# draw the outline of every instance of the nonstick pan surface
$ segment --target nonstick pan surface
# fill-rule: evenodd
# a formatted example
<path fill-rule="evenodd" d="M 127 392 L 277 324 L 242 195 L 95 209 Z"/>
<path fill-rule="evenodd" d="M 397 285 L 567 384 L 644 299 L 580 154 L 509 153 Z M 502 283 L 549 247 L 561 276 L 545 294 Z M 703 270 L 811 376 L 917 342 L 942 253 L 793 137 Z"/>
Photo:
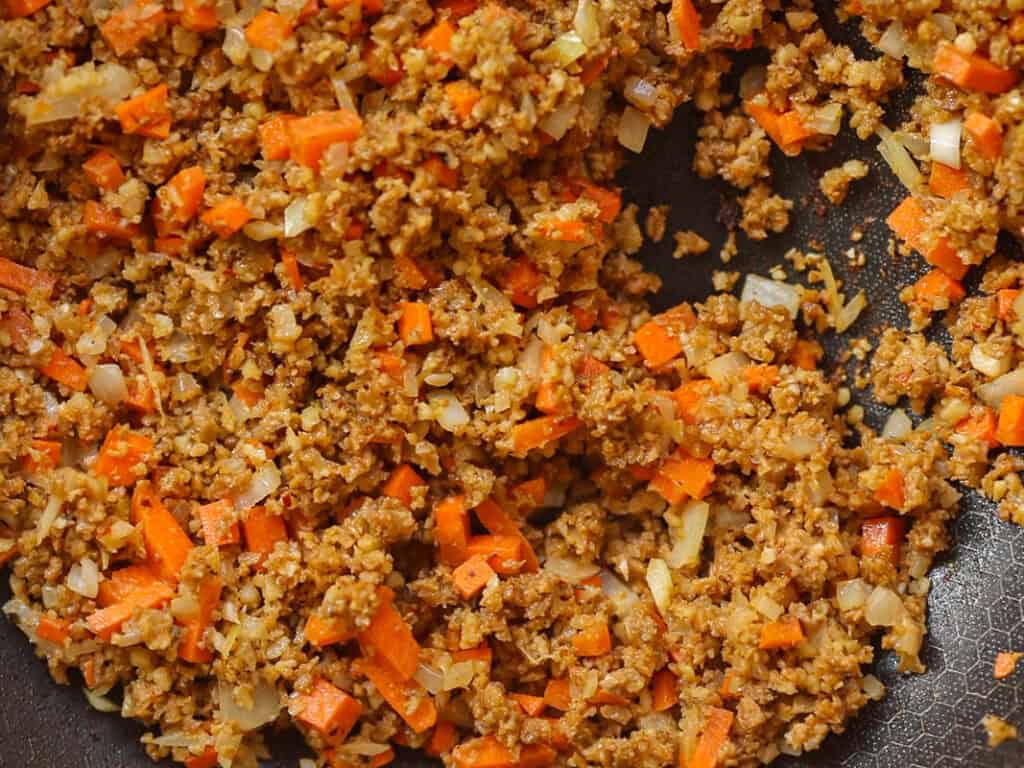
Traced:
<path fill-rule="evenodd" d="M 1016 741 L 989 750 L 980 720 L 985 714 L 997 714 L 1024 731 L 1024 677 L 1020 672 L 1001 682 L 992 678 L 992 665 L 997 651 L 1024 650 L 1024 528 L 999 520 L 992 503 L 966 491 L 960 516 L 952 526 L 953 545 L 932 570 L 924 675 L 898 674 L 892 653 L 878 651 L 873 671 L 889 689 L 884 701 L 867 706 L 842 735 L 828 737 L 823 749 L 800 758 L 777 760 L 779 766 L 866 768 L 1024 768 L 1024 742 Z M 737 210 L 727 187 L 699 179 L 691 171 L 697 116 L 683 108 L 667 130 L 651 134 L 644 153 L 625 168 L 619 180 L 644 215 L 648 206 L 670 204 L 668 234 L 661 244 L 649 244 L 642 255 L 648 267 L 662 277 L 665 286 L 655 300 L 659 308 L 704 298 L 711 290 L 711 271 L 717 269 L 766 274 L 771 267 L 786 264 L 783 255 L 792 247 L 826 253 L 851 294 L 864 288 L 871 304 L 844 339 L 825 339 L 832 360 L 851 338 L 875 339 L 887 323 L 906 327 L 906 312 L 898 300 L 899 289 L 924 271 L 918 258 L 893 260 L 888 254 L 889 233 L 883 219 L 905 193 L 872 147 L 845 136 L 827 153 L 807 153 L 796 159 L 775 158 L 775 189 L 795 202 L 792 227 L 784 234 L 756 244 L 739 237 L 740 253 L 727 265 L 717 255 Z M 0 620 L 0 768 L 39 765 L 48 768 L 145 768 L 152 765 L 138 743 L 141 726 L 89 708 L 76 677 L 69 686 L 56 686 L 20 631 L 6 620 Z M 822 172 L 852 157 L 867 159 L 873 168 L 869 177 L 855 184 L 841 209 L 827 204 L 816 186 Z M 713 243 L 708 254 L 673 260 L 671 232 L 693 228 Z M 268 765 L 292 768 L 304 753 L 294 732 L 268 737 L 275 757 Z M 865 408 L 867 422 L 880 428 L 889 410 L 872 403 L 870 391 L 852 389 L 853 399 Z M 394 764 L 398 768 L 425 768 L 436 763 L 413 753 L 402 753 Z M 831 27 L 829 33 L 854 44 L 861 56 L 866 53 L 853 28 Z M 852 248 L 865 255 L 865 266 L 849 270 L 847 253 Z M 1007 240 L 1000 243 L 1003 252 L 1021 258 L 1017 244 Z M 0 589 L 0 604 L 9 597 L 5 578 Z M 858 243 L 850 239 L 855 227 L 865 234 Z"/>

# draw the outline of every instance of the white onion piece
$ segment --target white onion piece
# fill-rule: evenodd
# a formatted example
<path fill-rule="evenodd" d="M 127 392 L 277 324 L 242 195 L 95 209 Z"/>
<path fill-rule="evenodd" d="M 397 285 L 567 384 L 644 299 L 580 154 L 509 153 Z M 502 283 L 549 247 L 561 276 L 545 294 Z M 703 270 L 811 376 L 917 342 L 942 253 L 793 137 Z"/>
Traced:
<path fill-rule="evenodd" d="M 921 136 L 917 134 L 898 131 L 893 135 L 910 153 L 919 158 L 926 158 L 929 154 L 929 142 Z"/>
<path fill-rule="evenodd" d="M 428 397 L 428 401 L 433 417 L 442 428 L 453 433 L 470 422 L 470 415 L 454 393 L 446 390 L 432 392 Z"/>
<path fill-rule="evenodd" d="M 780 451 L 781 456 L 792 461 L 798 461 L 806 458 L 814 454 L 819 448 L 819 443 L 809 436 L 796 434 L 789 437 L 783 445 Z"/>
<path fill-rule="evenodd" d="M 763 616 L 771 621 L 777 620 L 784 612 L 784 607 L 775 600 L 762 592 L 759 591 L 751 597 L 750 604 L 756 610 Z"/>
<path fill-rule="evenodd" d="M 552 138 L 559 141 L 574 124 L 580 109 L 580 104 L 578 100 L 560 105 L 552 112 L 539 122 L 539 128 Z"/>
<path fill-rule="evenodd" d="M 272 69 L 274 62 L 274 54 L 257 46 L 252 46 L 249 50 L 249 57 L 255 69 L 262 72 L 267 72 Z"/>
<path fill-rule="evenodd" d="M 956 23 L 952 17 L 946 14 L 940 13 L 935 13 L 930 16 L 930 19 L 940 31 L 947 40 L 952 40 L 957 37 L 958 31 Z"/>
<path fill-rule="evenodd" d="M 224 41 L 222 45 L 222 50 L 226 57 L 236 66 L 240 66 L 244 64 L 248 55 L 249 47 L 242 29 L 236 26 L 230 26 L 225 30 Z"/>
<path fill-rule="evenodd" d="M 336 76 L 331 79 L 332 86 L 338 106 L 343 109 L 348 109 L 354 111 L 358 111 L 353 98 L 345 80 L 338 76 Z"/>
<path fill-rule="evenodd" d="M 71 567 L 68 574 L 66 582 L 69 589 L 79 595 L 91 599 L 97 597 L 99 582 L 99 572 L 97 564 L 90 558 L 86 557 Z"/>
<path fill-rule="evenodd" d="M 887 439 L 897 441 L 901 441 L 907 438 L 911 434 L 913 427 L 912 423 L 906 412 L 901 409 L 895 409 L 889 416 L 883 428 L 882 436 Z"/>
<path fill-rule="evenodd" d="M 755 65 L 746 69 L 741 77 L 739 87 L 739 91 L 741 98 L 745 101 L 765 91 L 767 72 L 766 67 L 762 65 Z"/>
<path fill-rule="evenodd" d="M 427 691 L 433 695 L 440 693 L 443 689 L 444 681 L 444 675 L 440 671 L 433 667 L 422 662 L 420 662 L 414 675 L 414 679 L 422 685 Z"/>
<path fill-rule="evenodd" d="M 922 177 L 920 171 L 904 145 L 896 139 L 893 133 L 884 125 L 880 125 L 876 131 L 881 141 L 878 148 L 880 153 L 893 172 L 910 192 L 917 193 L 922 187 Z"/>
<path fill-rule="evenodd" d="M 520 355 L 518 362 L 518 367 L 528 381 L 532 382 L 537 380 L 540 374 L 544 344 L 537 336 L 531 336 Z"/>
<path fill-rule="evenodd" d="M 561 66 L 566 67 L 585 55 L 587 51 L 587 46 L 583 41 L 579 33 L 574 30 L 561 35 L 548 47 L 547 52 L 551 58 Z"/>
<path fill-rule="evenodd" d="M 864 291 L 859 291 L 856 296 L 844 305 L 835 319 L 835 327 L 838 333 L 842 333 L 849 329 L 856 320 L 867 305 L 867 299 Z"/>
<path fill-rule="evenodd" d="M 476 663 L 472 661 L 464 661 L 453 664 L 445 673 L 444 677 L 443 690 L 448 691 L 459 689 L 466 688 L 470 685 L 474 676 L 476 669 Z"/>
<path fill-rule="evenodd" d="M 635 153 L 640 153 L 644 148 L 652 121 L 647 115 L 630 106 L 626 106 L 619 123 L 617 137 L 619 144 Z"/>
<path fill-rule="evenodd" d="M 679 513 L 678 522 L 671 527 L 674 540 L 674 546 L 668 557 L 668 565 L 673 568 L 679 568 L 694 565 L 698 563 L 711 507 L 705 502 L 697 500 L 689 500 L 682 508 Z"/>
<path fill-rule="evenodd" d="M 883 699 L 885 694 L 886 689 L 883 683 L 874 675 L 868 674 L 862 679 L 862 688 L 865 694 L 869 699 L 877 701 Z"/>
<path fill-rule="evenodd" d="M 902 22 L 897 20 L 888 27 L 875 46 L 884 53 L 896 59 L 902 59 L 906 54 L 906 40 L 905 31 Z"/>
<path fill-rule="evenodd" d="M 805 121 L 806 127 L 817 134 L 835 136 L 841 131 L 843 112 L 843 106 L 835 102 L 831 102 L 814 110 Z"/>
<path fill-rule="evenodd" d="M 284 214 L 284 237 L 289 238 L 294 237 L 306 231 L 312 227 L 315 222 L 311 220 L 308 210 L 308 206 L 306 198 L 298 198 L 290 203 L 286 208 Z"/>
<path fill-rule="evenodd" d="M 252 687 L 252 708 L 243 707 L 235 700 L 231 684 L 219 683 L 217 690 L 221 718 L 236 723 L 242 731 L 255 730 L 275 719 L 281 710 L 281 701 L 277 689 L 260 678 Z"/>
<path fill-rule="evenodd" d="M 128 396 L 127 385 L 120 367 L 117 363 L 97 365 L 93 370 L 88 383 L 90 391 L 100 400 L 109 404 L 116 404 L 124 401 Z"/>
<path fill-rule="evenodd" d="M 548 555 L 543 564 L 543 569 L 557 578 L 564 580 L 570 583 L 577 584 L 599 572 L 599 567 L 592 563 L 585 563 L 576 559 L 553 555 Z"/>
<path fill-rule="evenodd" d="M 958 170 L 961 166 L 961 156 L 960 149 L 962 134 L 962 122 L 957 119 L 948 122 L 932 124 L 930 130 L 930 152 L 933 162 L 938 162 Z"/>
<path fill-rule="evenodd" d="M 706 373 L 718 386 L 723 387 L 731 380 L 740 375 L 742 371 L 750 365 L 750 359 L 744 354 L 740 352 L 730 352 L 715 358 L 706 365 Z"/>
<path fill-rule="evenodd" d="M 741 296 L 741 302 L 755 301 L 765 307 L 784 307 L 794 319 L 799 311 L 800 299 L 800 293 L 798 288 L 789 284 L 772 280 L 753 274 L 747 274 Z"/>
<path fill-rule="evenodd" d="M 838 607 L 842 611 L 847 611 L 854 610 L 863 606 L 866 602 L 872 588 L 860 578 L 856 578 L 850 580 L 839 582 L 836 588 L 836 595 Z"/>
<path fill-rule="evenodd" d="M 633 590 L 610 571 L 603 568 L 600 572 L 601 588 L 603 593 L 609 600 L 619 615 L 625 615 L 636 608 L 639 603 L 639 598 Z"/>
<path fill-rule="evenodd" d="M 642 110 L 651 108 L 655 105 L 657 93 L 656 86 L 652 83 L 639 77 L 630 77 L 627 81 L 624 91 L 624 97 L 632 104 Z"/>
<path fill-rule="evenodd" d="M 873 626 L 885 626 L 890 627 L 896 625 L 902 617 L 905 610 L 902 602 L 898 595 L 887 587 L 878 586 L 872 591 L 865 604 L 865 619 Z"/>
<path fill-rule="evenodd" d="M 120 707 L 108 698 L 104 696 L 92 691 L 87 688 L 83 688 L 82 691 L 90 706 L 97 711 L 105 713 L 112 713 L 120 711 Z"/>
<path fill-rule="evenodd" d="M 138 82 L 137 76 L 119 64 L 109 63 L 96 66 L 91 62 L 70 69 L 64 74 L 54 68 L 47 71 L 58 73 L 52 81 L 48 82 L 37 96 L 29 100 L 24 112 L 27 124 L 31 126 L 80 116 L 82 107 L 88 103 L 98 104 L 106 111 L 113 109 L 114 105 L 128 97 Z"/>
<path fill-rule="evenodd" d="M 665 616 L 671 603 L 673 588 L 672 575 L 666 562 L 659 558 L 654 558 L 649 561 L 646 576 L 647 583 L 655 603 L 661 615 Z"/>
<path fill-rule="evenodd" d="M 1009 354 L 1005 354 L 1001 357 L 994 357 L 986 353 L 981 344 L 975 343 L 972 348 L 970 354 L 970 360 L 972 367 L 989 378 L 995 378 L 1004 374 L 1008 371 L 1011 362 Z"/>
<path fill-rule="evenodd" d="M 637 723 L 642 730 L 647 730 L 659 732 L 670 733 L 675 731 L 677 727 L 676 720 L 666 712 L 651 712 L 638 718 Z"/>
<path fill-rule="evenodd" d="M 249 238 L 256 241 L 261 242 L 282 237 L 284 233 L 281 225 L 266 221 L 261 220 L 250 222 L 243 227 L 243 233 Z"/>
<path fill-rule="evenodd" d="M 36 531 L 37 539 L 37 544 L 41 544 L 45 539 L 49 533 L 50 529 L 60 513 L 63 505 L 63 499 L 56 494 L 52 494 L 49 499 L 37 523 Z"/>
<path fill-rule="evenodd" d="M 587 48 L 595 46 L 600 40 L 601 31 L 597 8 L 593 0 L 579 0 L 574 18 L 574 28 L 579 38 Z"/>
<path fill-rule="evenodd" d="M 235 499 L 234 504 L 236 510 L 242 511 L 257 505 L 277 490 L 281 484 L 281 474 L 276 465 L 271 462 L 263 465 L 255 472 L 249 483 Z"/>
<path fill-rule="evenodd" d="M 996 379 L 977 388 L 977 394 L 986 404 L 998 410 L 1004 398 L 1009 395 L 1024 395 L 1024 368 L 1020 368 L 1003 375 Z"/>

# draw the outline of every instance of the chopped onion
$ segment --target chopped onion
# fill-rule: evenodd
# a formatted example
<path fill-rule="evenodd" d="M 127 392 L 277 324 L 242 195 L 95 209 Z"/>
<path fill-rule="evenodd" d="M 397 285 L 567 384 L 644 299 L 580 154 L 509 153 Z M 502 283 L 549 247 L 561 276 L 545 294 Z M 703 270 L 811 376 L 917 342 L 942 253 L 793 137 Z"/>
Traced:
<path fill-rule="evenodd" d="M 697 500 L 689 500 L 678 513 L 678 522 L 671 527 L 674 540 L 674 546 L 668 557 L 668 565 L 673 568 L 696 565 L 699 561 L 701 549 L 710 511 L 709 505 L 705 502 Z"/>
<path fill-rule="evenodd" d="M 750 359 L 744 354 L 740 352 L 730 352 L 715 358 L 706 365 L 706 374 L 718 385 L 722 387 L 741 373 L 750 363 Z"/>
<path fill-rule="evenodd" d="M 747 68 L 741 77 L 739 87 L 739 91 L 741 98 L 745 101 L 763 92 L 765 89 L 767 73 L 766 67 L 762 65 L 755 65 Z"/>
<path fill-rule="evenodd" d="M 234 504 L 236 510 L 240 511 L 248 509 L 258 504 L 277 490 L 281 484 L 281 473 L 274 463 L 270 462 L 261 466 L 254 474 L 249 483 L 235 499 Z"/>
<path fill-rule="evenodd" d="M 474 676 L 476 669 L 475 661 L 464 661 L 453 664 L 445 673 L 444 677 L 443 690 L 448 691 L 459 689 L 466 688 L 470 685 Z"/>
<path fill-rule="evenodd" d="M 127 385 L 120 366 L 116 363 L 98 365 L 94 368 L 88 383 L 90 391 L 100 400 L 109 404 L 116 404 L 124 401 L 128 396 Z"/>
<path fill-rule="evenodd" d="M 642 730 L 647 730 L 659 732 L 670 733 L 675 731 L 677 726 L 676 720 L 666 712 L 650 712 L 638 718 L 637 723 Z"/>
<path fill-rule="evenodd" d="M 781 447 L 780 453 L 781 457 L 793 461 L 803 460 L 812 455 L 819 449 L 819 443 L 810 436 L 797 434 L 789 437 Z"/>
<path fill-rule="evenodd" d="M 560 105 L 552 112 L 539 122 L 539 128 L 552 138 L 559 141 L 574 124 L 580 109 L 580 104 L 578 100 Z"/>
<path fill-rule="evenodd" d="M 478 277 L 467 275 L 466 280 L 475 293 L 478 300 L 489 310 L 489 316 L 496 319 L 490 330 L 494 332 L 520 338 L 523 332 L 522 321 L 509 298 L 488 281 Z"/>
<path fill-rule="evenodd" d="M 548 555 L 543 564 L 544 570 L 558 578 L 574 584 L 580 583 L 585 579 L 597 574 L 600 570 L 598 566 L 592 563 L 585 563 L 576 559 L 552 555 Z"/>
<path fill-rule="evenodd" d="M 87 103 L 97 103 L 106 111 L 111 110 L 115 104 L 127 98 L 139 82 L 135 74 L 119 64 L 108 63 L 97 66 L 91 62 L 70 69 L 64 74 L 58 74 L 52 81 L 47 83 L 39 94 L 28 102 L 25 114 L 27 125 L 32 126 L 81 116 L 81 108 Z"/>
<path fill-rule="evenodd" d="M 657 93 L 656 85 L 644 79 L 633 76 L 627 79 L 626 85 L 624 91 L 624 95 L 627 101 L 642 110 L 650 109 L 655 105 Z"/>
<path fill-rule="evenodd" d="M 956 169 L 961 168 L 961 156 L 960 149 L 962 134 L 962 123 L 958 118 L 947 122 L 932 124 L 930 128 L 930 152 L 933 162 L 938 162 Z"/>
<path fill-rule="evenodd" d="M 236 66 L 240 66 L 244 64 L 248 55 L 249 47 L 242 28 L 237 26 L 230 26 L 225 30 L 224 41 L 222 45 L 222 50 L 226 57 Z"/>
<path fill-rule="evenodd" d="M 835 320 L 835 327 L 837 332 L 842 333 L 849 329 L 856 320 L 867 305 L 867 299 L 864 291 L 860 291 L 852 299 L 843 306 Z"/>
<path fill-rule="evenodd" d="M 422 662 L 420 662 L 414 675 L 414 679 L 422 685 L 427 691 L 433 695 L 440 693 L 443 689 L 444 681 L 444 676 L 442 672 L 433 667 Z"/>
<path fill-rule="evenodd" d="M 574 30 L 562 34 L 552 42 L 546 51 L 555 62 L 564 67 L 568 66 L 586 54 L 587 46 L 583 41 L 580 34 Z"/>
<path fill-rule="evenodd" d="M 887 587 L 876 586 L 867 599 L 865 606 L 865 619 L 873 626 L 885 626 L 890 627 L 896 625 L 903 615 L 905 610 L 902 602 L 898 595 Z"/>
<path fill-rule="evenodd" d="M 312 228 L 315 222 L 312 218 L 307 199 L 300 197 L 290 203 L 286 208 L 284 214 L 284 237 L 289 238 L 294 237 Z"/>
<path fill-rule="evenodd" d="M 919 158 L 926 158 L 929 154 L 929 142 L 917 134 L 900 131 L 894 132 L 894 137 L 910 151 L 910 153 Z"/>
<path fill-rule="evenodd" d="M 537 336 L 531 336 L 520 355 L 518 362 L 518 366 L 527 380 L 533 382 L 539 377 L 544 347 L 543 343 Z"/>
<path fill-rule="evenodd" d="M 617 138 L 620 144 L 627 149 L 635 153 L 640 153 L 644 148 L 652 121 L 647 115 L 628 105 L 624 111 L 619 122 Z"/>
<path fill-rule="evenodd" d="M 82 691 L 90 706 L 97 711 L 105 713 L 112 713 L 120 711 L 120 707 L 108 698 L 93 691 L 87 688 L 83 688 Z"/>
<path fill-rule="evenodd" d="M 759 590 L 750 600 L 751 606 L 763 616 L 771 621 L 777 620 L 784 612 L 784 607 L 775 600 Z"/>
<path fill-rule="evenodd" d="M 878 678 L 870 674 L 866 674 L 862 681 L 862 688 L 865 694 L 869 699 L 877 701 L 883 699 L 886 689 L 884 685 Z"/>
<path fill-rule="evenodd" d="M 906 40 L 905 31 L 902 22 L 898 20 L 889 25 L 875 46 L 884 53 L 896 59 L 902 59 L 906 54 Z"/>
<path fill-rule="evenodd" d="M 896 441 L 901 441 L 907 438 L 911 434 L 913 427 L 912 423 L 908 415 L 901 409 L 895 409 L 889 416 L 883 428 L 882 435 L 884 438 Z"/>
<path fill-rule="evenodd" d="M 619 616 L 626 615 L 638 605 L 639 599 L 633 590 L 610 571 L 606 569 L 600 569 L 600 575 L 602 592 L 609 599 Z"/>
<path fill-rule="evenodd" d="M 37 544 L 41 544 L 45 539 L 49 533 L 51 527 L 56 520 L 60 513 L 63 505 L 63 499 L 56 494 L 52 494 L 49 499 L 38 521 L 36 530 L 37 540 Z"/>
<path fill-rule="evenodd" d="M 986 404 L 998 410 L 1004 398 L 1009 395 L 1024 395 L 1024 368 L 1020 368 L 1003 375 L 996 379 L 977 388 L 977 394 Z"/>
<path fill-rule="evenodd" d="M 975 343 L 972 348 L 970 354 L 970 360 L 972 367 L 989 378 L 995 378 L 1004 374 L 1008 371 L 1011 362 L 1009 354 L 1005 354 L 1001 357 L 994 357 L 986 353 L 981 344 Z"/>
<path fill-rule="evenodd" d="M 666 562 L 659 558 L 654 558 L 649 561 L 646 576 L 647 583 L 655 603 L 660 613 L 665 616 L 670 605 L 673 592 L 672 574 Z"/>
<path fill-rule="evenodd" d="M 188 400 L 200 393 L 201 389 L 192 374 L 186 373 L 177 373 L 172 381 L 172 394 L 174 398 L 180 401 Z"/>
<path fill-rule="evenodd" d="M 745 279 L 744 287 L 741 293 L 741 302 L 755 301 L 765 307 L 784 307 L 792 317 L 796 318 L 800 304 L 800 293 L 797 287 L 781 282 L 772 280 L 753 274 L 748 274 Z"/>
<path fill-rule="evenodd" d="M 884 125 L 880 125 L 876 131 L 881 141 L 878 148 L 881 155 L 897 177 L 911 193 L 917 193 L 922 187 L 922 177 L 920 171 L 904 145 L 896 139 L 893 133 Z"/>
<path fill-rule="evenodd" d="M 843 106 L 835 101 L 825 105 L 814 110 L 804 121 L 807 128 L 817 134 L 835 136 L 841 131 L 843 112 Z"/>
<path fill-rule="evenodd" d="M 262 220 L 250 222 L 243 227 L 243 231 L 246 236 L 251 239 L 260 242 L 268 240 L 280 238 L 284 235 L 284 231 L 281 225 Z"/>
<path fill-rule="evenodd" d="M 594 46 L 600 41 L 601 31 L 597 7 L 592 0 L 579 0 L 574 18 L 574 28 L 579 38 L 585 46 L 589 48 Z"/>
<path fill-rule="evenodd" d="M 930 16 L 930 19 L 940 31 L 947 40 L 952 40 L 957 37 L 958 32 L 956 23 L 952 17 L 946 14 L 940 13 L 935 13 Z"/>
<path fill-rule="evenodd" d="M 97 564 L 90 558 L 86 557 L 72 566 L 68 573 L 66 582 L 69 589 L 79 595 L 91 599 L 97 597 L 99 582 L 99 572 Z"/>
<path fill-rule="evenodd" d="M 255 69 L 262 72 L 267 72 L 272 69 L 274 62 L 274 56 L 271 52 L 257 46 L 252 46 L 249 50 L 249 57 Z"/>
<path fill-rule="evenodd" d="M 354 111 L 358 111 L 354 100 L 345 80 L 337 75 L 331 79 L 332 87 L 339 107 Z"/>
<path fill-rule="evenodd" d="M 836 589 L 836 595 L 838 607 L 842 611 L 847 611 L 854 610 L 863 606 L 867 600 L 872 588 L 860 578 L 856 578 L 850 580 L 838 582 Z"/>
<path fill-rule="evenodd" d="M 470 417 L 467 411 L 453 392 L 445 390 L 429 393 L 428 402 L 434 418 L 441 427 L 450 432 L 454 432 L 469 423 Z"/>
<path fill-rule="evenodd" d="M 252 687 L 252 708 L 243 707 L 235 698 L 231 684 L 222 682 L 218 685 L 217 692 L 221 718 L 236 723 L 242 731 L 255 730 L 275 719 L 281 710 L 281 701 L 277 689 L 260 678 Z"/>

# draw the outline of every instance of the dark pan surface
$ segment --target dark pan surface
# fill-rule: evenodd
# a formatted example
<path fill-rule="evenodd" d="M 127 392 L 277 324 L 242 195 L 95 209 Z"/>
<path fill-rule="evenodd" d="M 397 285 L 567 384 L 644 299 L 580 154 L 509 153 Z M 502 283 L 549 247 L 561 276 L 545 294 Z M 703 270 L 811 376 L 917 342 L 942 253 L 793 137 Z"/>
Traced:
<path fill-rule="evenodd" d="M 782 766 L 865 768 L 1023 768 L 1024 742 L 1012 742 L 990 751 L 980 721 L 985 714 L 995 713 L 1024 730 L 1024 672 L 1002 681 L 992 679 L 992 664 L 998 650 L 1024 650 L 1024 528 L 999 521 L 992 504 L 969 492 L 952 530 L 954 545 L 933 569 L 924 675 L 905 676 L 896 672 L 893 654 L 879 651 L 874 672 L 890 689 L 885 701 L 868 706 L 843 735 L 830 737 L 822 750 L 802 758 L 777 761 Z M 766 274 L 772 266 L 786 264 L 782 256 L 791 246 L 828 253 L 836 273 L 848 281 L 848 295 L 863 287 L 872 303 L 847 336 L 875 338 L 884 324 L 906 325 L 905 312 L 897 297 L 900 287 L 923 271 L 916 259 L 893 261 L 888 255 L 888 232 L 883 219 L 904 193 L 871 147 L 846 138 L 825 154 L 810 153 L 776 165 L 776 188 L 795 202 L 794 225 L 786 234 L 755 245 L 740 237 L 740 254 L 726 266 L 717 257 L 733 208 L 727 188 L 697 179 L 691 169 L 696 120 L 691 111 L 682 110 L 669 130 L 651 135 L 644 155 L 626 168 L 620 180 L 642 213 L 650 205 L 671 204 L 668 234 L 662 243 L 647 246 L 645 262 L 665 280 L 656 302 L 660 307 L 702 298 L 710 292 L 713 268 Z M 0 768 L 35 765 L 51 768 L 145 768 L 152 765 L 138 744 L 140 726 L 91 710 L 82 695 L 77 677 L 70 686 L 56 686 L 18 628 L 0 619 Z M 863 157 L 873 164 L 870 177 L 856 184 L 843 208 L 828 206 L 816 188 L 821 173 L 851 157 Z M 693 228 L 714 243 L 709 254 L 673 261 L 671 232 Z M 293 733 L 269 738 L 276 756 L 269 765 L 293 768 L 302 752 Z M 871 404 L 870 392 L 853 390 L 854 400 L 864 405 L 869 423 L 879 427 L 888 410 Z M 437 764 L 407 752 L 396 761 L 397 768 L 411 768 Z M 866 255 L 866 266 L 848 271 L 845 254 L 853 246 Z M 866 233 L 858 244 L 849 239 L 855 225 Z M 834 339 L 826 345 L 833 358 L 843 344 Z M 3 578 L 0 603 L 7 599 L 8 588 Z"/>

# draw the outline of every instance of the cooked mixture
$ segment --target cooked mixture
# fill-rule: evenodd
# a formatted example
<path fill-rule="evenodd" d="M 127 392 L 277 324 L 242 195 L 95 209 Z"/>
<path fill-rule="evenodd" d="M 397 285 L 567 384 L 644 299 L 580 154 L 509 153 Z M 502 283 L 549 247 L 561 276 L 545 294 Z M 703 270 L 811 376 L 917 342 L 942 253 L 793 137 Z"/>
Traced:
<path fill-rule="evenodd" d="M 277 727 L 298 727 L 313 751 L 303 766 L 385 766 L 402 744 L 461 768 L 752 766 L 815 749 L 885 687 L 866 671 L 879 641 L 907 672 L 920 672 L 929 569 L 966 485 L 998 501 L 1001 515 L 1024 525 L 1024 459 L 1002 448 L 1024 445 L 1024 265 L 996 256 L 998 232 L 1024 228 L 1024 115 L 1017 73 L 1024 63 L 1024 1 L 852 0 L 836 12 L 875 47 L 865 59 L 829 39 L 810 0 L 494 2 L 490 0 L 4 0 L 0 33 L 0 565 L 9 570 L 12 596 L 5 606 L 59 682 L 82 686 L 92 706 L 146 723 L 146 752 L 196 768 L 256 767 Z M 919 260 L 923 277 L 903 290 L 908 322 L 850 350 L 863 364 L 854 381 L 825 371 L 819 333 L 850 329 L 871 296 L 844 296 L 823 253 L 790 254 L 804 284 L 716 271 L 717 295 L 652 316 L 646 301 L 661 283 L 633 258 L 646 239 L 675 238 L 676 257 L 696 258 L 710 246 L 697 232 L 666 232 L 666 210 L 654 209 L 642 225 L 613 182 L 621 163 L 685 101 L 702 112 L 694 169 L 738 189 L 736 227 L 755 241 L 787 229 L 794 204 L 773 191 L 769 157 L 825 149 L 844 126 L 879 148 L 907 194 L 889 218 L 893 257 Z M 853 157 L 821 176 L 821 195 L 838 206 L 870 167 Z M 864 425 L 849 386 L 866 387 L 893 410 L 881 434 Z M 905 124 L 885 126 L 886 98 L 911 82 L 924 80 Z M 945 348 L 920 332 L 944 317 L 953 343 Z M 985 274 L 969 299 L 961 282 L 972 266 Z M 733 232 L 720 255 L 726 262 L 739 246 Z"/>

